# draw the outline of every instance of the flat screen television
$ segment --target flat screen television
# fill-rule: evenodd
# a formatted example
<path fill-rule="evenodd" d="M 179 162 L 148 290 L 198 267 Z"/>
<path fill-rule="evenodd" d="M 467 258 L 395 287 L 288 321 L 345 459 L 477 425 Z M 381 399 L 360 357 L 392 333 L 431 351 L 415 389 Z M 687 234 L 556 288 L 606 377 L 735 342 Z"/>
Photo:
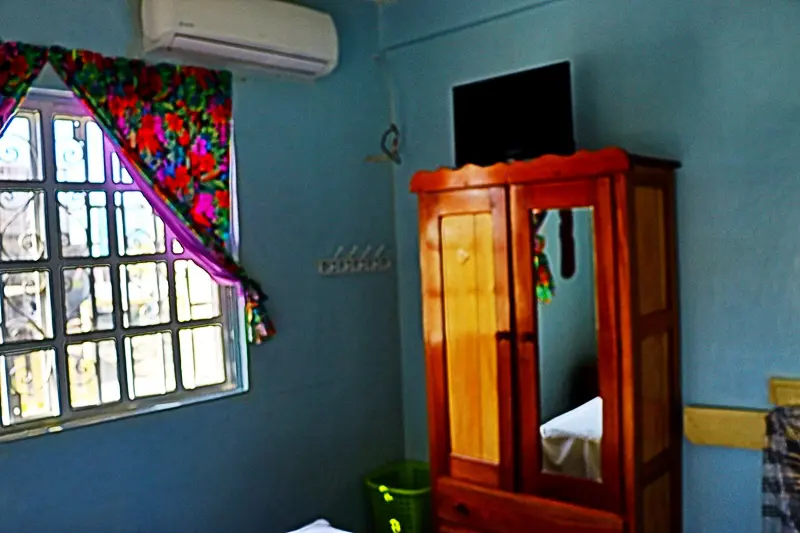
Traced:
<path fill-rule="evenodd" d="M 460 167 L 469 163 L 486 166 L 503 161 L 532 159 L 547 154 L 569 155 L 575 152 L 572 105 L 571 72 L 570 62 L 566 61 L 534 69 L 453 87 L 453 96 L 456 166 Z"/>

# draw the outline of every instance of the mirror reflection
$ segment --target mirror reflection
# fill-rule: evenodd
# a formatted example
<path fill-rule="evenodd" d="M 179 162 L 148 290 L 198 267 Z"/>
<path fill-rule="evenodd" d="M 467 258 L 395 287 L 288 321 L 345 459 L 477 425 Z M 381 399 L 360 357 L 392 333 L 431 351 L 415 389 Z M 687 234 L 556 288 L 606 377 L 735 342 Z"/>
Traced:
<path fill-rule="evenodd" d="M 568 210 L 532 211 L 534 264 L 537 306 L 539 378 L 539 401 L 542 466 L 544 472 L 601 481 L 602 400 L 599 395 L 594 229 L 592 207 Z"/>

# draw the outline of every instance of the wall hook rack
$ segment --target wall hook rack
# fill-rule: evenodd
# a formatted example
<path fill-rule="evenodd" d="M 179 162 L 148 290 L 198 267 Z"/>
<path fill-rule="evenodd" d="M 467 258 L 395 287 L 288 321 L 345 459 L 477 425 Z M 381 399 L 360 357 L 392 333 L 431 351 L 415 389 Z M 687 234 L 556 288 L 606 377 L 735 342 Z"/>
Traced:
<path fill-rule="evenodd" d="M 377 273 L 389 271 L 393 265 L 391 259 L 384 255 L 385 245 L 381 245 L 374 251 L 370 244 L 361 251 L 358 246 L 352 246 L 345 255 L 345 246 L 339 246 L 332 257 L 318 260 L 316 266 L 319 274 L 325 276 L 331 276 L 367 273 Z"/>

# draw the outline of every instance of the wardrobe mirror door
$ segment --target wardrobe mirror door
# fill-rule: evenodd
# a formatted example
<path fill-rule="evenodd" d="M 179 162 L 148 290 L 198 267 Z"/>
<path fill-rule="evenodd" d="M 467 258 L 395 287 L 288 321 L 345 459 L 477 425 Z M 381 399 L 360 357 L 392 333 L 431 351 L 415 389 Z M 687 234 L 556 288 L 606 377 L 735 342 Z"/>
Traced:
<path fill-rule="evenodd" d="M 591 206 L 569 209 L 531 211 L 534 297 L 536 301 L 536 339 L 539 381 L 539 407 L 542 472 L 582 478 L 602 482 L 601 445 L 603 430 L 603 405 L 599 390 L 598 367 L 598 335 L 594 211 Z"/>

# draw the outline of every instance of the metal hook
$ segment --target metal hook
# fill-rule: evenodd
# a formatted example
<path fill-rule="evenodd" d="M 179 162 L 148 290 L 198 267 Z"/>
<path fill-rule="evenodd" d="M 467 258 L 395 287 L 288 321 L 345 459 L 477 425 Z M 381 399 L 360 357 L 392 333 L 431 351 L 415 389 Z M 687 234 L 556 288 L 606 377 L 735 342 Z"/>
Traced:
<path fill-rule="evenodd" d="M 399 165 L 402 161 L 399 154 L 400 136 L 400 132 L 397 126 L 393 122 L 381 138 L 381 149 L 386 156 L 393 162 Z M 387 147 L 387 142 L 390 136 L 392 136 L 391 147 Z"/>

